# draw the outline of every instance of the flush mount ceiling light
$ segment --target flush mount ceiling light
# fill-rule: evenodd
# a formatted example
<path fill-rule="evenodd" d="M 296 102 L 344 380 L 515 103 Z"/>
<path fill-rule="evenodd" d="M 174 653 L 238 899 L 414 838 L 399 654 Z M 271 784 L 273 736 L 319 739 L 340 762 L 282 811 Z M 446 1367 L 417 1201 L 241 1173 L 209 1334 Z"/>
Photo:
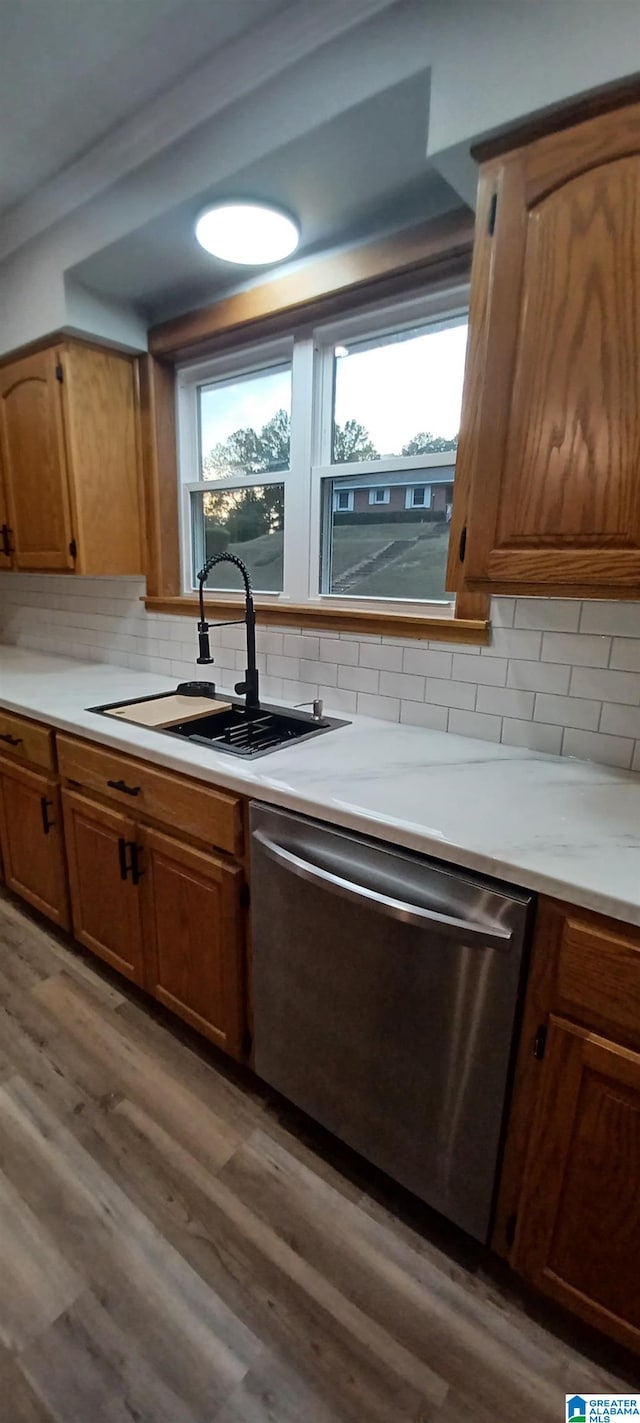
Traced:
<path fill-rule="evenodd" d="M 279 261 L 292 254 L 298 245 L 300 234 L 298 225 L 290 216 L 278 209 L 264 204 L 251 202 L 224 202 L 209 208 L 202 213 L 196 222 L 195 235 L 201 246 L 214 256 L 227 262 L 246 265 L 264 265 Z"/>

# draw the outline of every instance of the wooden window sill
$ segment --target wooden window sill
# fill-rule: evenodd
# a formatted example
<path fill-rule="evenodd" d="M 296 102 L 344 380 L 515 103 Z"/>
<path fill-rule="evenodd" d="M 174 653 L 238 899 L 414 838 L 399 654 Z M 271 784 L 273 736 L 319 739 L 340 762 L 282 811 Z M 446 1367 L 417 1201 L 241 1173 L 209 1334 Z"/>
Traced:
<path fill-rule="evenodd" d="M 282 625 L 367 635 L 436 640 L 462 644 L 485 645 L 489 643 L 490 625 L 488 618 L 458 616 L 451 618 L 406 613 L 372 612 L 360 609 L 318 607 L 302 604 L 259 603 L 255 604 L 257 622 L 267 625 Z M 143 600 L 148 611 L 179 616 L 190 614 L 197 618 L 199 610 L 198 599 L 194 596 L 150 596 Z M 244 616 L 244 600 L 217 600 L 209 596 L 206 600 L 206 611 L 212 620 Z"/>

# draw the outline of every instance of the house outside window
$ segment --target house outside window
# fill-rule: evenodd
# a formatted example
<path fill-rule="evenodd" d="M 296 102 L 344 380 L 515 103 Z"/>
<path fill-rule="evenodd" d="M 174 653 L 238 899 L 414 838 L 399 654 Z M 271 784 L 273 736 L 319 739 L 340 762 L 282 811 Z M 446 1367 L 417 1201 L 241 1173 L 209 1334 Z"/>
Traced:
<path fill-rule="evenodd" d="M 381 609 L 392 600 L 410 611 L 453 616 L 453 599 L 444 586 L 467 329 L 465 287 L 363 312 L 317 329 L 244 348 L 181 369 L 178 376 L 178 427 L 182 492 L 181 525 L 183 592 L 193 592 L 199 569 L 209 555 L 227 548 L 246 562 L 256 594 L 285 603 Z M 238 592 L 236 569 L 220 564 L 208 584 L 223 594 Z"/>

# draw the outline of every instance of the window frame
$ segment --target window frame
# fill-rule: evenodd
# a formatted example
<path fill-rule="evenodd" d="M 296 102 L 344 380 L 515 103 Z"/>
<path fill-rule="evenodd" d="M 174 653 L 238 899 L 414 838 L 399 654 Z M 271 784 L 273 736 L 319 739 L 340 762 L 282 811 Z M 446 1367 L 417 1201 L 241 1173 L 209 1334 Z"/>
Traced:
<path fill-rule="evenodd" d="M 324 480 L 374 473 L 382 480 L 387 472 L 420 470 L 444 465 L 456 467 L 456 450 L 360 462 L 330 463 L 332 432 L 334 346 L 358 339 L 380 340 L 405 328 L 468 317 L 469 285 L 467 279 L 391 302 L 372 303 L 356 312 L 320 325 L 301 325 L 278 338 L 230 347 L 212 358 L 185 362 L 176 368 L 176 406 L 179 462 L 178 466 L 181 593 L 176 602 L 193 601 L 196 585 L 184 574 L 191 569 L 191 493 L 239 486 L 236 475 L 205 482 L 184 479 L 185 467 L 198 468 L 197 386 L 251 374 L 291 359 L 292 373 L 290 469 L 243 476 L 241 488 L 276 483 L 285 485 L 284 591 L 256 593 L 256 607 L 273 611 L 267 621 L 297 621 L 297 616 L 309 613 L 321 628 L 324 613 L 326 627 L 332 618 L 363 628 L 378 625 L 383 633 L 388 620 L 429 628 L 442 624 L 442 636 L 460 620 L 478 629 L 479 637 L 461 635 L 461 640 L 482 640 L 485 620 L 457 613 L 455 593 L 445 600 L 413 601 L 401 598 L 357 598 L 320 591 L 322 572 L 321 534 Z M 213 588 L 208 591 L 221 608 L 237 601 L 237 592 Z M 287 540 L 287 520 L 298 532 Z M 299 468 L 308 473 L 306 479 L 297 477 Z"/>

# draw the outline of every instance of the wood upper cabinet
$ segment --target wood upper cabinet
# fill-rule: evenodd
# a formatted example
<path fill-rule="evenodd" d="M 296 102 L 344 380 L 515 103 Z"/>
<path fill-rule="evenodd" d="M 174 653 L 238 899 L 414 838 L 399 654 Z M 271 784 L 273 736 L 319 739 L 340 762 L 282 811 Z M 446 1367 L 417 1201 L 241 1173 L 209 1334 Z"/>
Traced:
<path fill-rule="evenodd" d="M 73 568 L 74 562 L 71 550 L 72 530 L 60 388 L 57 378 L 58 358 L 55 349 L 46 349 L 0 368 L 0 443 L 15 567 L 19 569 L 64 570 Z"/>
<path fill-rule="evenodd" d="M 13 568 L 13 543 L 9 521 L 9 511 L 6 496 L 2 464 L 2 453 L 0 440 L 0 571 Z"/>
<path fill-rule="evenodd" d="M 640 593 L 640 278 L 640 105 L 633 105 L 551 134 L 490 162 L 481 168 L 471 288 L 470 332 L 457 469 L 449 570 L 449 587 L 540 593 L 556 592 L 637 597 Z"/>
<path fill-rule="evenodd" d="M 80 942 L 130 979 L 143 986 L 144 980 L 142 923 L 138 875 L 136 868 L 136 826 L 128 817 L 101 805 L 80 794 L 63 789 L 62 794 L 74 934 Z"/>
<path fill-rule="evenodd" d="M 640 1348 L 640 1288 L 637 1280 L 640 1239 L 640 1054 L 552 1016 L 527 1166 L 513 1262 L 538 1287 L 631 1347 Z"/>
<path fill-rule="evenodd" d="M 1 760 L 0 765 L 0 841 L 6 882 L 9 887 L 61 927 L 69 927 L 66 867 L 59 792 L 56 782 L 51 778 L 18 765 Z"/>
<path fill-rule="evenodd" d="M 136 362 L 132 357 L 68 340 L 0 366 L 0 449 L 14 567 L 19 569 L 74 571 L 83 574 L 140 574 L 143 570 L 139 475 L 139 418 Z"/>
<path fill-rule="evenodd" d="M 243 936 L 240 897 L 242 878 L 241 869 L 156 831 L 147 828 L 141 832 L 144 849 L 144 876 L 142 887 L 147 975 L 147 987 L 159 1000 L 232 1055 L 240 1057 L 242 1049 L 243 1013 Z"/>

